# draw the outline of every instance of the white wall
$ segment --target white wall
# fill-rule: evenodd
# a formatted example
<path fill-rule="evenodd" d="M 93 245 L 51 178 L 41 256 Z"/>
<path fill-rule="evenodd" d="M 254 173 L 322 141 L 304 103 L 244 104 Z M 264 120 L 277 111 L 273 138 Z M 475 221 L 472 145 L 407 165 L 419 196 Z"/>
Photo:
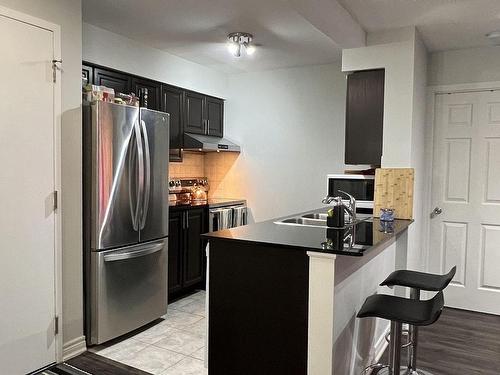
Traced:
<path fill-rule="evenodd" d="M 382 167 L 391 168 L 399 168 L 410 167 L 415 168 L 414 222 L 409 230 L 408 267 L 412 269 L 422 269 L 425 262 L 422 255 L 423 218 L 423 210 L 425 199 L 425 183 L 428 173 L 425 168 L 425 151 L 424 143 L 425 129 L 426 99 L 425 95 L 426 83 L 427 51 L 414 27 L 413 30 L 400 29 L 394 34 L 403 41 L 386 44 L 380 44 L 354 49 L 343 50 L 342 71 L 351 71 L 381 68 L 385 68 L 384 125 Z M 375 43 L 393 39 L 390 33 L 384 32 L 367 39 Z"/>
<path fill-rule="evenodd" d="M 241 145 L 242 152 L 227 177 L 230 181 L 232 173 L 239 173 L 238 178 L 242 181 L 240 195 L 246 198 L 255 221 L 259 221 L 323 206 L 320 202 L 326 192 L 326 174 L 342 172 L 344 165 L 344 122 L 346 83 L 345 75 L 340 72 L 340 63 L 331 65 L 313 66 L 231 75 L 228 81 L 229 92 L 226 109 L 225 135 Z"/>
<path fill-rule="evenodd" d="M 428 77 L 428 81 L 429 85 L 440 85 L 466 83 L 486 82 L 493 81 L 500 81 L 500 46 L 492 46 L 490 47 L 475 48 L 438 52 L 430 54 Z"/>
<path fill-rule="evenodd" d="M 63 250 L 63 341 L 67 343 L 82 336 L 83 331 L 82 278 L 81 185 L 81 45 L 82 26 L 81 15 L 81 0 L 0 0 L 0 5 L 52 22 L 61 26 L 61 36 L 63 68 L 62 75 L 62 192 Z"/>
<path fill-rule="evenodd" d="M 83 60 L 163 82 L 215 96 L 224 98 L 226 94 L 227 82 L 226 75 L 214 70 L 140 43 L 90 24 L 83 23 Z"/>
<path fill-rule="evenodd" d="M 412 116 L 411 159 L 411 165 L 415 170 L 414 201 L 414 222 L 409 229 L 409 238 L 413 243 L 409 246 L 408 263 L 411 268 L 425 270 L 426 266 L 425 251 L 424 247 L 426 243 L 424 239 L 425 229 L 428 218 L 424 211 L 427 207 L 427 201 L 431 198 L 426 188 L 430 177 L 430 172 L 426 167 L 426 162 L 429 155 L 425 152 L 426 131 L 428 126 L 426 122 L 427 82 L 427 76 L 428 54 L 425 46 L 417 32 L 414 45 L 413 99 Z"/>

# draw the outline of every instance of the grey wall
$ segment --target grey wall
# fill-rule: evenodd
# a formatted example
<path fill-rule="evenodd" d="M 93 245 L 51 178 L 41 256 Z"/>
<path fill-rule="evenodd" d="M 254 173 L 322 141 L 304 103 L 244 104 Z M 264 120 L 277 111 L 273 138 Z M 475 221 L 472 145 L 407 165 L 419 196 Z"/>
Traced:
<path fill-rule="evenodd" d="M 61 26 L 61 42 L 63 66 L 62 77 L 62 202 L 61 206 L 63 233 L 63 322 L 64 344 L 82 336 L 83 323 L 82 284 L 81 181 L 81 59 L 82 39 L 81 0 L 0 0 L 0 5 L 43 19 Z"/>
<path fill-rule="evenodd" d="M 231 75 L 228 80 L 228 97 L 226 109 L 226 136 L 240 144 L 243 151 L 226 178 L 231 181 L 233 172 L 238 173 L 240 196 L 245 197 L 248 201 L 254 220 L 259 221 L 323 206 L 320 202 L 326 192 L 326 174 L 342 172 L 344 165 L 344 123 L 346 79 L 338 64 L 313 66 Z"/>
<path fill-rule="evenodd" d="M 211 69 L 154 48 L 149 47 L 122 36 L 92 25 L 83 23 L 83 60 L 110 67 L 185 88 L 194 90 L 220 97 L 225 97 L 227 84 L 226 75 Z"/>
<path fill-rule="evenodd" d="M 428 85 L 439 85 L 496 81 L 500 81 L 500 46 L 490 46 L 492 47 L 473 48 L 432 53 L 430 56 L 428 72 Z"/>

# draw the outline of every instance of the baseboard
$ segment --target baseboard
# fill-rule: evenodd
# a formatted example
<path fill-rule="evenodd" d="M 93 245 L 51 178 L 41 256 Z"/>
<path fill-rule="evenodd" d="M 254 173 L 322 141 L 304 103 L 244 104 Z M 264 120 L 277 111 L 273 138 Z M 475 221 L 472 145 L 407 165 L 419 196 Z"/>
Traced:
<path fill-rule="evenodd" d="M 80 336 L 68 342 L 63 345 L 63 361 L 65 361 L 69 359 L 77 356 L 83 353 L 87 350 L 85 336 Z"/>

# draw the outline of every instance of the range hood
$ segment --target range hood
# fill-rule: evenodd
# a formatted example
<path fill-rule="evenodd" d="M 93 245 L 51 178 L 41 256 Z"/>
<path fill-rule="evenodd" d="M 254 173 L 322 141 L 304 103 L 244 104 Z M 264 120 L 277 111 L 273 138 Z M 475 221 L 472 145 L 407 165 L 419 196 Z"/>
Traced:
<path fill-rule="evenodd" d="M 214 136 L 201 135 L 197 134 L 189 133 L 184 133 L 184 150 L 189 151 L 212 152 L 240 152 L 240 147 L 227 139 Z"/>

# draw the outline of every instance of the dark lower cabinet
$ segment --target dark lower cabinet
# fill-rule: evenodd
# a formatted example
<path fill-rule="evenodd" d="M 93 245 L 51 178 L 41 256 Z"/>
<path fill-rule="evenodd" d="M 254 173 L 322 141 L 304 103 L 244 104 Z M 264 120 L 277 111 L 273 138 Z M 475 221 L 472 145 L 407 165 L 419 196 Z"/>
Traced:
<path fill-rule="evenodd" d="M 162 85 L 162 111 L 170 114 L 170 161 L 182 161 L 183 135 L 184 131 L 183 120 L 183 109 L 184 93 L 182 89 L 167 85 Z"/>
<path fill-rule="evenodd" d="M 150 109 L 160 111 L 161 109 L 161 84 L 157 82 L 145 79 L 133 77 L 132 80 L 132 91 L 137 97 L 141 97 L 147 91 L 147 108 Z"/>
<path fill-rule="evenodd" d="M 348 76 L 347 85 L 346 120 L 345 151 L 345 164 L 367 164 L 380 167 L 382 154 L 383 132 L 384 94 L 384 86 L 385 70 L 375 70 L 354 72 Z"/>
<path fill-rule="evenodd" d="M 203 243 L 200 234 L 205 233 L 207 229 L 205 223 L 206 219 L 205 210 L 203 209 L 186 210 L 186 237 L 184 249 L 184 263 L 183 286 L 188 287 L 202 282 L 204 278 L 205 268 L 205 255 Z"/>
<path fill-rule="evenodd" d="M 182 245 L 184 233 L 184 211 L 174 211 L 169 213 L 169 235 L 168 258 L 168 288 L 169 294 L 179 292 L 182 288 L 182 277 L 183 273 L 182 266 Z"/>
<path fill-rule="evenodd" d="M 204 207 L 203 208 L 171 209 L 169 223 L 169 269 L 168 282 L 169 300 L 175 299 L 190 292 L 196 288 L 203 288 L 205 279 L 205 269 L 206 265 L 205 248 L 206 241 L 201 238 L 201 234 L 206 233 L 208 228 L 208 209 Z"/>

